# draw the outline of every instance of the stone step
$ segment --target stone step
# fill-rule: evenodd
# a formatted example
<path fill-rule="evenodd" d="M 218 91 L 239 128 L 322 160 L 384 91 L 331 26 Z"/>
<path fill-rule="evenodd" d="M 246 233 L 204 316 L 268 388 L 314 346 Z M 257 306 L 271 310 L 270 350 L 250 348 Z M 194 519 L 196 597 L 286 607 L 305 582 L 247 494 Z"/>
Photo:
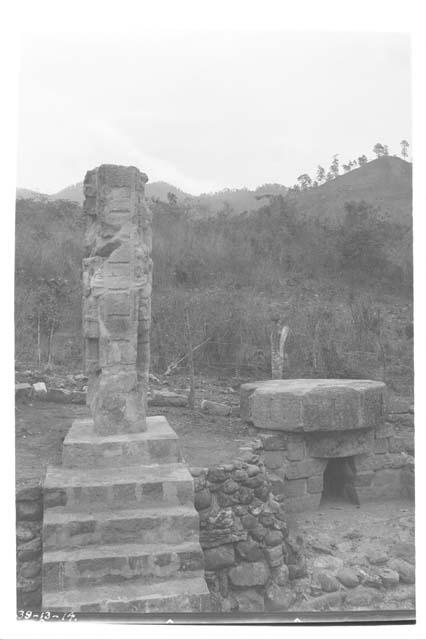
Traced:
<path fill-rule="evenodd" d="M 96 587 L 88 587 L 76 590 L 49 592 L 43 592 L 42 610 L 56 611 L 91 612 L 120 613 L 163 613 L 200 612 L 209 610 L 210 595 L 204 578 L 200 577 L 173 580 L 147 585 L 144 580 L 138 580 L 126 581 L 118 585 L 112 584 Z"/>
<path fill-rule="evenodd" d="M 192 475 L 183 463 L 173 463 L 161 465 L 129 466 L 121 468 L 91 468 L 85 469 L 61 467 L 49 467 L 46 474 L 43 490 L 45 512 L 54 507 L 63 506 L 68 510 L 91 511 L 94 505 L 99 509 L 114 507 L 115 509 L 175 505 L 193 503 L 194 492 Z"/>
<path fill-rule="evenodd" d="M 188 541 L 198 541 L 199 525 L 198 513 L 192 505 L 180 505 L 164 508 L 127 509 L 86 512 L 76 512 L 68 511 L 62 507 L 58 507 L 46 510 L 44 514 L 43 531 L 43 547 L 45 551 L 82 547 L 89 545 L 98 545 L 128 543 L 151 544 L 161 543 L 170 544 L 178 544 Z"/>
<path fill-rule="evenodd" d="M 108 436 L 100 436 L 94 432 L 92 418 L 75 420 L 64 441 L 63 445 L 62 462 L 64 466 L 81 468 L 106 467 L 110 470 L 113 466 L 122 467 L 128 465 L 182 462 L 182 458 L 177 435 L 163 416 L 153 416 L 146 419 L 147 431 L 136 433 L 115 434 Z"/>
<path fill-rule="evenodd" d="M 148 544 L 93 545 L 81 549 L 77 549 L 45 552 L 43 556 L 43 590 L 48 591 L 58 591 L 79 588 L 89 585 L 98 585 L 143 577 L 146 584 L 174 578 L 203 576 L 204 559 L 202 550 L 198 542 L 186 542 L 178 545 Z"/>

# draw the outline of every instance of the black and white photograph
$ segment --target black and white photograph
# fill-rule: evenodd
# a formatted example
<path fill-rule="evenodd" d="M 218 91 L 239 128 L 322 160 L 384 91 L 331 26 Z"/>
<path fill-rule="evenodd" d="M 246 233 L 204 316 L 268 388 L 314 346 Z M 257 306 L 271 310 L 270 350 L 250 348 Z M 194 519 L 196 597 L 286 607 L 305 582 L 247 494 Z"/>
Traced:
<path fill-rule="evenodd" d="M 34 30 L 19 42 L 16 191 L 14 217 L 15 510 L 16 618 L 23 630 L 29 622 L 91 623 L 179 624 L 416 623 L 413 229 L 412 38 L 407 30 L 317 29 L 257 28 L 162 28 L 147 21 L 137 30 L 105 32 L 87 23 L 80 33 Z"/>

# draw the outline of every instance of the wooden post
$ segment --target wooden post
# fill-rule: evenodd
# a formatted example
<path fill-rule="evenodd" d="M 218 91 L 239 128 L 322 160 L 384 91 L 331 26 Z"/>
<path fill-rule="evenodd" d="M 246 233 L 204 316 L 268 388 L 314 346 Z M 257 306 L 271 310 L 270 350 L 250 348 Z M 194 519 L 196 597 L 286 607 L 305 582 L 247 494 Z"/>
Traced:
<path fill-rule="evenodd" d="M 279 318 L 272 318 L 274 324 L 270 334 L 271 352 L 271 369 L 272 379 L 282 379 L 283 375 L 285 358 L 285 343 L 289 333 L 289 327 L 285 325 L 280 329 Z"/>
<path fill-rule="evenodd" d="M 38 309 L 37 331 L 37 339 L 38 359 L 38 365 L 40 368 L 41 364 L 41 343 L 40 324 L 40 309 Z"/>
<path fill-rule="evenodd" d="M 188 398 L 188 406 L 192 409 L 194 409 L 195 403 L 195 379 L 194 364 L 192 343 L 191 330 L 189 318 L 189 313 L 188 308 L 185 308 L 185 328 L 187 348 L 187 354 L 190 377 L 190 390 Z"/>

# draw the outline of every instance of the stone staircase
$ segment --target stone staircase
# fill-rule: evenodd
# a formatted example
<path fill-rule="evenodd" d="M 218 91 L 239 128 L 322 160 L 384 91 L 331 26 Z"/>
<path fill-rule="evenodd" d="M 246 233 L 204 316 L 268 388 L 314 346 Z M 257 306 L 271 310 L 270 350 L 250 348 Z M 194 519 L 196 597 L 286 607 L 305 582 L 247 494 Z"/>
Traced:
<path fill-rule="evenodd" d="M 181 457 L 177 435 L 162 416 L 147 418 L 147 432 L 98 437 L 94 432 L 92 420 L 76 420 L 63 443 L 63 467 L 47 469 L 44 487 L 43 556 L 43 609 L 51 611 L 153 613 L 201 612 L 209 609 L 209 593 L 204 578 L 204 562 L 199 540 L 199 521 L 193 502 L 193 480 Z"/>

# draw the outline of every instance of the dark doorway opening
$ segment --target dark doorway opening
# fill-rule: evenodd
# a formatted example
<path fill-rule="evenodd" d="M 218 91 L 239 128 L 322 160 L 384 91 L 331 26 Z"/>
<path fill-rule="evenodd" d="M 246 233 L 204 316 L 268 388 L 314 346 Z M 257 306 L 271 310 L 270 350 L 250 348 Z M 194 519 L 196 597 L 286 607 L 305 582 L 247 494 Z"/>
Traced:
<path fill-rule="evenodd" d="M 352 458 L 353 457 L 331 458 L 327 463 L 323 478 L 324 482 L 321 502 L 340 501 L 348 502 L 354 504 L 359 504 L 357 493 L 353 483 L 355 475 L 355 471 Z"/>

